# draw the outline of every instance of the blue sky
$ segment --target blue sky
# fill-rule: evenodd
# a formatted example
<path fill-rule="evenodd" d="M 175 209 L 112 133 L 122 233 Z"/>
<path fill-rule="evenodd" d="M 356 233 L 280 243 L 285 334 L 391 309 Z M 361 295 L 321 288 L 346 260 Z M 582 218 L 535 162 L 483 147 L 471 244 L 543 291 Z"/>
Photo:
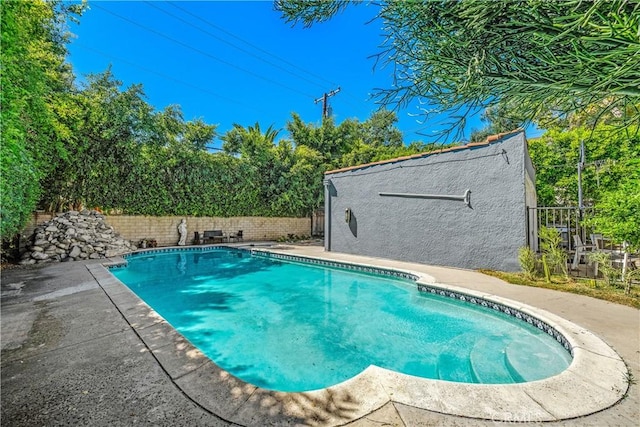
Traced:
<path fill-rule="evenodd" d="M 294 111 L 306 122 L 320 124 L 323 103 L 314 101 L 340 86 L 340 92 L 328 99 L 337 123 L 349 118 L 365 121 L 378 107 L 370 97 L 375 88 L 389 88 L 392 84 L 392 67 L 376 64 L 374 57 L 383 39 L 380 21 L 369 22 L 376 15 L 375 5 L 362 4 L 348 9 L 328 22 L 305 28 L 286 23 L 270 1 L 89 1 L 89 10 L 70 29 L 76 36 L 69 45 L 69 60 L 79 81 L 88 73 L 102 73 L 111 64 L 114 76 L 125 85 L 142 84 L 149 103 L 159 110 L 171 104 L 180 105 L 186 120 L 201 118 L 207 123 L 218 125 L 218 134 L 222 135 L 236 123 L 247 126 L 259 123 L 263 130 L 270 126 L 281 130 L 279 137 L 287 137 L 285 126 Z M 415 103 L 397 111 L 399 120 L 398 127 L 404 133 L 405 143 L 416 141 L 432 142 L 434 132 L 443 128 L 446 117 L 425 122 L 419 108 L 424 106 Z M 483 127 L 477 116 L 470 119 L 464 135 L 468 138 L 472 129 Z M 218 138 L 213 146 L 221 146 Z"/>

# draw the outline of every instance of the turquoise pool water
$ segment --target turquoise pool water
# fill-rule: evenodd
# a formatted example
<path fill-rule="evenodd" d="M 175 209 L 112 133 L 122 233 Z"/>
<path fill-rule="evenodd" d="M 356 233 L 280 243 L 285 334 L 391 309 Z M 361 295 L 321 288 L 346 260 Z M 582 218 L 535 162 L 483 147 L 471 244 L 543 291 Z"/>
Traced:
<path fill-rule="evenodd" d="M 419 291 L 413 281 L 313 265 L 279 261 L 252 255 L 249 251 L 215 249 L 208 251 L 176 251 L 128 256 L 128 266 L 111 270 L 114 275 L 125 284 L 219 366 L 245 381 L 267 389 L 283 391 L 304 391 L 328 387 L 353 377 L 372 364 L 402 373 L 428 378 L 471 383 L 511 383 L 537 380 L 558 374 L 568 367 L 572 357 L 556 340 L 538 328 L 491 309 Z"/>

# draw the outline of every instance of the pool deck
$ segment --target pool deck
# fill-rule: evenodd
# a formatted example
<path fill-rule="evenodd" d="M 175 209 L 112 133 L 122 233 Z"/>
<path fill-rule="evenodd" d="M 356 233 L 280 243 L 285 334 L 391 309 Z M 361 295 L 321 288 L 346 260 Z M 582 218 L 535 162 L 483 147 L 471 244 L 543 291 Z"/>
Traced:
<path fill-rule="evenodd" d="M 495 425 L 499 423 L 522 422 L 529 425 L 588 426 L 636 426 L 640 424 L 640 393 L 636 382 L 640 375 L 640 310 L 574 294 L 514 285 L 471 271 L 326 252 L 319 246 L 275 245 L 274 252 L 398 269 L 419 274 L 424 282 L 504 302 L 543 318 L 569 337 L 577 361 L 565 372 L 549 380 L 506 386 L 464 384 L 414 378 L 371 367 L 353 379 L 328 389 L 304 393 L 278 393 L 256 388 L 219 369 L 111 275 L 101 264 L 119 259 L 72 262 L 2 271 L 1 326 L 1 416 L 2 425 L 22 426 L 41 425 L 79 425 L 264 426 L 268 425 L 437 426 Z"/>

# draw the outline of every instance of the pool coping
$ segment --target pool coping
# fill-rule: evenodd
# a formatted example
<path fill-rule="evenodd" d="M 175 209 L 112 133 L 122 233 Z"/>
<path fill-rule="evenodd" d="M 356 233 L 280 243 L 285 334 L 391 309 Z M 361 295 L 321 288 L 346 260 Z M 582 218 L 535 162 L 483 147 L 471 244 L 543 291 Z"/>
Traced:
<path fill-rule="evenodd" d="M 124 259 L 106 263 L 86 265 L 98 283 L 178 388 L 199 406 L 230 422 L 242 425 L 256 425 L 267 417 L 287 423 L 317 418 L 319 424 L 338 425 L 359 419 L 390 402 L 399 403 L 419 409 L 463 417 L 506 422 L 523 421 L 556 421 L 586 416 L 613 406 L 625 396 L 629 386 L 629 372 L 622 358 L 609 346 L 591 332 L 550 312 L 503 297 L 443 283 L 424 273 L 403 268 L 380 267 L 369 263 L 328 260 L 333 263 L 397 271 L 418 277 L 415 284 L 460 295 L 468 295 L 518 310 L 550 325 L 567 340 L 573 353 L 573 361 L 565 371 L 551 378 L 519 384 L 495 385 L 459 383 L 415 377 L 388 370 L 372 365 L 351 379 L 326 389 L 299 393 L 285 393 L 262 389 L 241 380 L 220 368 L 192 345 L 159 315 L 109 272 L 107 268 L 124 263 Z M 295 254 L 296 258 L 326 262 L 326 258 Z M 252 252 L 279 254 L 278 249 L 252 248 Z M 163 250 L 183 249 L 176 247 Z"/>

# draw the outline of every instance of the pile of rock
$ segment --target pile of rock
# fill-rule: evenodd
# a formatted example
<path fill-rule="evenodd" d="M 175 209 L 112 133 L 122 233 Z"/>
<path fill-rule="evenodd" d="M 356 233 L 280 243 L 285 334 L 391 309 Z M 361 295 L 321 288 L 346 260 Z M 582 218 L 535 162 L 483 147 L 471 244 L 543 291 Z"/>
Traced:
<path fill-rule="evenodd" d="M 104 215 L 96 211 L 84 210 L 80 212 L 72 211 L 59 214 L 51 220 L 38 226 L 35 230 L 32 240 L 27 246 L 27 251 L 22 255 L 21 264 L 31 264 L 56 261 L 66 261 L 104 258 L 117 256 L 137 249 L 129 242 L 119 237 L 112 227 L 106 223 Z"/>

